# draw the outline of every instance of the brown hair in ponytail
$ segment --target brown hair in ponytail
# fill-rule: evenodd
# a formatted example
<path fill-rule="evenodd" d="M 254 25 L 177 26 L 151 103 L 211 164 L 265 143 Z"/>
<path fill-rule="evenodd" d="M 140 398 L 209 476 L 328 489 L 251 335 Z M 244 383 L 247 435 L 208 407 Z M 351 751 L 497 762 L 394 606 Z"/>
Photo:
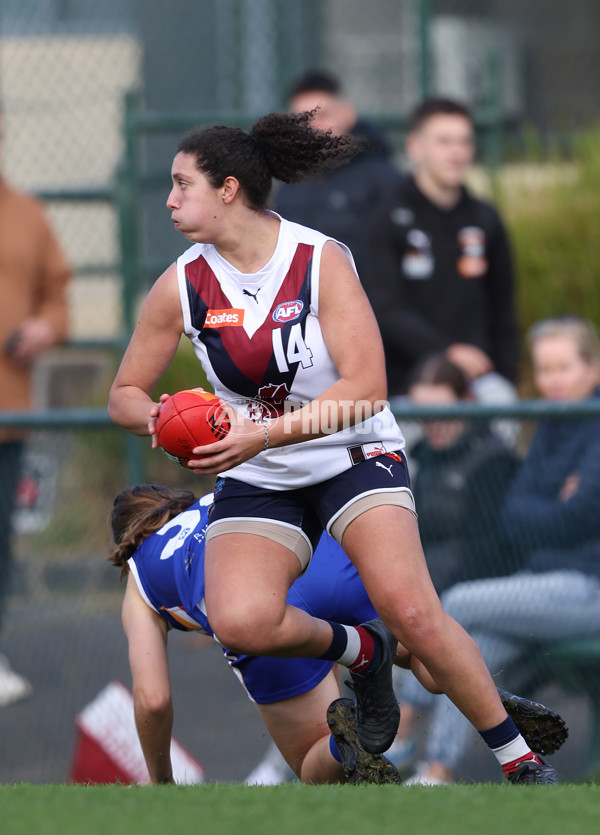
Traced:
<path fill-rule="evenodd" d="M 124 490 L 115 497 L 111 517 L 111 525 L 115 545 L 108 559 L 116 566 L 121 568 L 121 578 L 128 573 L 127 561 L 146 538 L 159 529 L 171 519 L 191 506 L 196 500 L 196 496 L 190 491 L 182 489 L 173 489 L 159 485 L 138 485 Z"/>

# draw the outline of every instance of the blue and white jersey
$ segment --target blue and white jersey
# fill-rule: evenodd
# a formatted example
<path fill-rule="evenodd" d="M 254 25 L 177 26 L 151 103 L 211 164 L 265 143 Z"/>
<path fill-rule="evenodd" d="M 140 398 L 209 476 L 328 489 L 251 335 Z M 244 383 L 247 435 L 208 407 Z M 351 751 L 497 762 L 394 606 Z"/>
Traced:
<path fill-rule="evenodd" d="M 184 631 L 197 630 L 213 635 L 208 622 L 204 605 L 204 567 L 205 535 L 208 522 L 208 509 L 212 502 L 212 494 L 208 494 L 172 519 L 145 540 L 128 561 L 129 567 L 136 581 L 138 589 L 145 602 L 173 627 Z"/>

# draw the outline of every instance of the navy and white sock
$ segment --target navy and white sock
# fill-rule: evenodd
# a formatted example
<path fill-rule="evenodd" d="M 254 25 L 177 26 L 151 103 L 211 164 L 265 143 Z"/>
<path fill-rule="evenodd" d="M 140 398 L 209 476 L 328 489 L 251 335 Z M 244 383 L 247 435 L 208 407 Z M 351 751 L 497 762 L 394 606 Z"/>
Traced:
<path fill-rule="evenodd" d="M 540 760 L 530 748 L 518 730 L 512 718 L 507 717 L 502 723 L 488 730 L 479 732 L 483 739 L 493 752 L 501 766 L 505 776 L 514 771 L 522 761 L 533 760 L 539 764 Z"/>
<path fill-rule="evenodd" d="M 362 674 L 378 668 L 381 662 L 382 654 L 381 645 L 367 629 L 361 626 L 348 626 L 329 621 L 333 631 L 333 638 L 329 648 L 320 658 L 333 661 L 347 667 L 351 672 Z"/>

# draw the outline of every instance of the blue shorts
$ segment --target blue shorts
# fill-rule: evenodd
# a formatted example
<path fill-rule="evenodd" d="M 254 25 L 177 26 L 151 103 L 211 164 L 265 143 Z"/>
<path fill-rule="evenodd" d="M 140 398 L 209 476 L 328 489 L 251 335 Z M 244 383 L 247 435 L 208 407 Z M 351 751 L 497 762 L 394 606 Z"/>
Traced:
<path fill-rule="evenodd" d="M 316 617 L 350 625 L 356 625 L 377 617 L 358 573 L 341 547 L 329 535 L 323 534 L 308 571 L 294 583 L 287 598 L 287 602 Z M 300 695 L 313 689 L 329 672 L 333 665 L 330 661 L 311 658 L 291 658 L 240 656 L 225 651 L 226 656 L 252 699 L 259 704 L 267 704 Z"/>
<path fill-rule="evenodd" d="M 301 488 L 281 491 L 271 490 L 245 483 L 229 477 L 217 480 L 214 493 L 214 504 L 209 518 L 208 537 L 215 532 L 210 530 L 213 525 L 235 520 L 237 524 L 245 520 L 273 522 L 297 531 L 309 542 L 312 554 L 323 529 L 332 533 L 339 541 L 342 537 L 335 532 L 335 522 L 352 504 L 369 497 L 376 497 L 380 503 L 405 503 L 395 501 L 399 497 L 412 497 L 405 455 L 396 451 L 361 461 L 329 480 Z"/>

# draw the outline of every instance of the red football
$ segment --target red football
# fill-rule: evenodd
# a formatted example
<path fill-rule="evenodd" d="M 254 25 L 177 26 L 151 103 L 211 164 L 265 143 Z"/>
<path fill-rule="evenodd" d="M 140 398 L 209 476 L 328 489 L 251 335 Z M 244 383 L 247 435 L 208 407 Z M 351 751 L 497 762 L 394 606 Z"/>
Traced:
<path fill-rule="evenodd" d="M 196 447 L 216 442 L 226 436 L 230 428 L 230 421 L 218 397 L 210 393 L 192 390 L 183 390 L 172 395 L 161 407 L 156 426 L 157 439 L 160 446 L 169 454 L 184 464 L 193 457 L 192 450 Z"/>

